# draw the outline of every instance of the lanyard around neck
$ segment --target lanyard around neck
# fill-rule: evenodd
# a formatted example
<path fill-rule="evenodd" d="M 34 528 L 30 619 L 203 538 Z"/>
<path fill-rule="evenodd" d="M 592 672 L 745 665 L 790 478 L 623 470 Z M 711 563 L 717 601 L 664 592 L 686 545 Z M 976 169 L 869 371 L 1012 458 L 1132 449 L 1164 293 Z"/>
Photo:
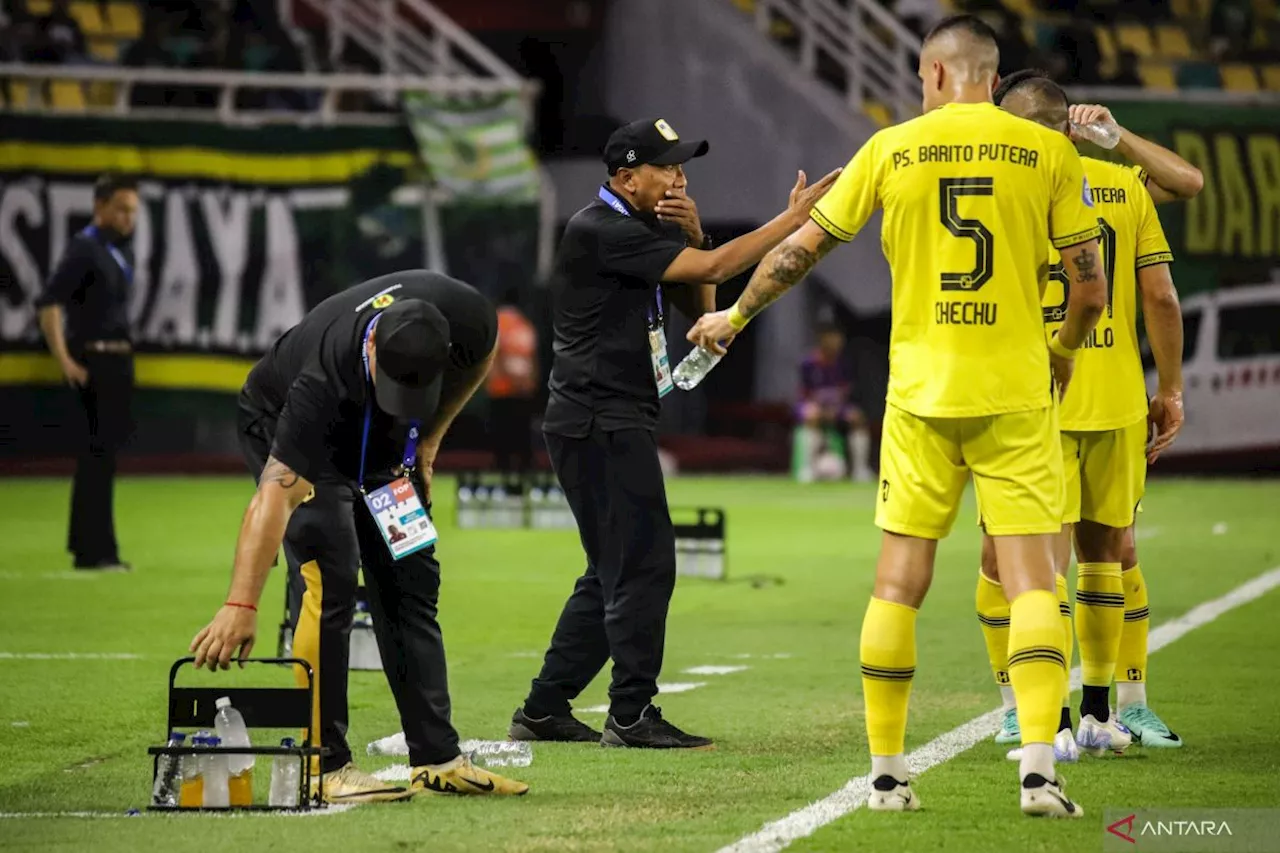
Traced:
<path fill-rule="evenodd" d="M 631 218 L 631 213 L 622 200 L 606 186 L 600 186 L 597 196 L 615 211 L 622 215 Z M 660 284 L 656 287 L 656 315 L 653 307 L 648 308 L 648 318 L 650 326 L 663 325 L 663 311 L 662 288 Z"/>
<path fill-rule="evenodd" d="M 103 244 L 113 258 L 124 275 L 127 283 L 132 285 L 133 279 L 133 268 L 120 250 L 113 244 L 104 241 Z M 95 225 L 89 225 L 81 233 L 96 240 L 102 235 L 99 228 Z"/>
<path fill-rule="evenodd" d="M 370 320 L 363 335 L 361 353 L 366 381 L 366 397 L 363 422 L 358 480 L 359 489 L 363 492 L 368 439 L 371 420 L 374 391 L 368 356 L 368 345 L 381 311 Z M 420 420 L 410 421 L 402 462 L 405 473 L 411 472 L 415 466 L 417 443 L 419 435 Z"/>

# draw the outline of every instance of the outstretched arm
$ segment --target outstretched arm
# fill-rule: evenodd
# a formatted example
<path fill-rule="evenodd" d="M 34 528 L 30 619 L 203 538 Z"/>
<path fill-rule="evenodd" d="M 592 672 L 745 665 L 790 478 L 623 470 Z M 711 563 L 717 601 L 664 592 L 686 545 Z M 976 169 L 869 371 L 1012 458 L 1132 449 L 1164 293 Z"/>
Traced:
<path fill-rule="evenodd" d="M 839 241 L 809 219 L 802 227 L 766 255 L 753 274 L 747 287 L 735 305 L 727 310 L 704 315 L 688 334 L 688 340 L 698 345 L 719 353 L 724 353 L 723 344 L 728 342 L 751 320 L 805 277 L 818 261 L 838 245 Z"/>
<path fill-rule="evenodd" d="M 1100 122 L 1114 126 L 1120 135 L 1115 149 L 1147 173 L 1146 186 L 1156 204 L 1190 199 L 1198 195 L 1203 186 L 1203 176 L 1200 170 L 1174 152 L 1119 125 L 1106 106 L 1092 104 L 1077 104 L 1070 107 L 1070 118 L 1073 123 L 1083 125 Z"/>

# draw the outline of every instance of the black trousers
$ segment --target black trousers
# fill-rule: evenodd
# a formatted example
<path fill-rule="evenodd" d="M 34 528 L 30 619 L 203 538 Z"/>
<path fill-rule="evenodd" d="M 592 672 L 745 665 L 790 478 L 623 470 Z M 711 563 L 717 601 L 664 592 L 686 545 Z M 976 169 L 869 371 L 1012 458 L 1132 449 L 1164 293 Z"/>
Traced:
<path fill-rule="evenodd" d="M 77 390 L 87 429 L 78 456 L 73 482 L 67 547 L 78 565 L 119 561 L 119 552 L 114 526 L 113 493 L 117 454 L 127 441 L 132 430 L 131 406 L 134 384 L 133 356 L 125 354 L 86 353 L 80 359 L 90 375 L 87 384 Z"/>
<path fill-rule="evenodd" d="M 440 568 L 431 547 L 394 561 L 361 496 L 348 484 L 317 483 L 314 496 L 292 513 L 283 544 L 290 577 L 301 577 L 304 589 L 293 638 L 293 655 L 310 662 L 318 680 L 317 702 L 313 710 L 313 724 L 320 732 L 323 771 L 330 773 L 353 759 L 347 739 L 349 646 L 360 568 L 363 564 L 365 586 L 383 668 L 398 709 L 412 766 L 443 763 L 459 755 L 459 739 L 451 721 L 445 650 L 437 617 Z M 264 468 L 274 424 L 241 406 L 242 452 L 257 477 Z"/>
<path fill-rule="evenodd" d="M 657 680 L 662 665 L 667 614 L 676 576 L 674 535 L 654 433 L 640 428 L 609 432 L 595 430 L 585 438 L 545 435 L 553 468 L 574 514 L 588 565 L 561 613 L 539 675 L 534 680 L 525 706 L 531 715 L 569 714 L 571 703 L 611 659 L 614 663 L 610 688 L 611 714 L 625 716 L 638 715 L 657 693 Z"/>

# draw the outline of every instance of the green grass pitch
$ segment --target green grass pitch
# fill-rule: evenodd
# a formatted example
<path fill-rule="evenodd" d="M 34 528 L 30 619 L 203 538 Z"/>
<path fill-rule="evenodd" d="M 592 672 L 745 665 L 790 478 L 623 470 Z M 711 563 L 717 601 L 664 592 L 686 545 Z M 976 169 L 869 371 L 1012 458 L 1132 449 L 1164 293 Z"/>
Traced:
<path fill-rule="evenodd" d="M 774 478 L 676 479 L 669 484 L 673 506 L 713 505 L 727 508 L 730 577 L 776 576 L 778 585 L 680 579 L 672 608 L 663 681 L 706 684 L 657 700 L 674 723 L 718 739 L 715 752 L 680 754 L 604 750 L 591 745 L 534 745 L 535 762 L 517 774 L 533 785 L 529 797 L 513 800 L 425 798 L 310 818 L 122 815 L 148 801 L 150 760 L 144 751 L 163 737 L 165 674 L 225 595 L 236 531 L 250 491 L 248 479 L 134 478 L 118 484 L 117 516 L 124 555 L 137 566 L 133 574 L 83 577 L 71 571 L 64 552 L 67 482 L 0 480 L 0 848 L 18 850 L 260 850 L 264 849 L 594 851 L 714 851 L 837 789 L 868 770 L 858 672 L 858 637 L 880 535 L 872 524 L 874 488 L 842 484 L 800 486 Z M 1280 806 L 1280 688 L 1270 661 L 1280 644 L 1279 589 L 1222 616 L 1152 656 L 1151 702 L 1187 742 L 1183 750 L 1086 761 L 1065 772 L 1088 817 L 1072 823 L 1026 820 L 1017 809 L 1015 766 L 989 741 L 918 777 L 924 811 L 903 817 L 855 811 L 791 846 L 791 850 L 1099 850 L 1107 807 Z M 441 610 L 449 651 L 455 722 L 464 738 L 502 738 L 583 560 L 574 532 L 457 530 L 452 525 L 452 483 L 442 478 L 436 487 L 444 581 Z M 1280 564 L 1279 482 L 1155 481 L 1140 519 L 1140 550 L 1156 626 Z M 908 750 L 998 705 L 973 607 L 978 540 L 971 500 L 940 551 L 933 589 L 919 619 L 919 666 L 913 694 Z M 367 770 L 398 762 L 363 756 L 365 743 L 400 729 L 382 674 L 360 671 L 351 675 L 352 745 Z M 258 655 L 272 654 L 283 586 L 279 571 L 272 576 L 260 619 Z M 695 676 L 682 671 L 706 664 L 748 667 L 732 674 Z M 605 684 L 599 679 L 578 702 L 580 708 L 605 703 Z M 69 653 L 138 655 L 131 659 L 33 659 Z M 258 785 L 265 789 L 267 768 L 260 759 Z M 248 678 L 235 670 L 208 679 Z"/>

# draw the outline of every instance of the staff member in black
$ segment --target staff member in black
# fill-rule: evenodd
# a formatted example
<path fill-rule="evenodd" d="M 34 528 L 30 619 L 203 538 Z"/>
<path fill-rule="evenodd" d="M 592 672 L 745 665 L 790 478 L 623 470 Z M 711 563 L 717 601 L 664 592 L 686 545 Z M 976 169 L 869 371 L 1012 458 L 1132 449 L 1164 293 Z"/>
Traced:
<path fill-rule="evenodd" d="M 707 141 L 682 141 L 664 119 L 643 119 L 613 132 L 603 153 L 610 177 L 593 201 L 570 219 L 560 245 L 554 305 L 554 357 L 543 427 L 552 465 L 574 513 L 588 565 L 561 613 L 540 673 L 511 723 L 510 737 L 523 740 L 600 741 L 603 745 L 660 748 L 707 748 L 711 740 L 687 734 L 668 722 L 652 704 L 662 663 L 666 617 L 676 575 L 674 537 L 655 437 L 660 397 L 672 389 L 663 322 L 668 298 L 692 318 L 714 308 L 714 287 L 754 264 L 807 220 L 809 210 L 834 182 L 838 169 L 810 188 L 801 173 L 785 211 L 763 227 L 712 250 L 704 240 L 681 164 L 708 153 Z M 572 717 L 570 704 L 612 658 L 609 713 L 602 735 Z"/>
<path fill-rule="evenodd" d="M 306 582 L 292 653 L 312 663 L 319 684 L 313 723 L 321 737 L 325 798 L 332 803 L 404 799 L 420 791 L 467 794 L 524 794 L 528 786 L 478 768 L 460 754 L 458 735 L 452 725 L 444 649 L 437 614 L 440 567 L 434 556 L 435 533 L 429 517 L 432 465 L 446 429 L 486 376 L 496 348 L 497 313 L 487 299 L 467 284 L 424 270 L 411 270 L 370 280 L 324 300 L 283 336 L 250 372 L 238 401 L 242 450 L 259 484 L 242 522 L 228 598 L 211 623 L 192 640 L 197 665 L 227 668 L 237 650 L 242 661 L 253 647 L 259 598 L 282 539 L 289 566 Z M 356 769 L 346 739 L 349 638 L 361 565 L 383 667 L 399 711 L 413 767 L 409 788 L 386 783 Z"/>
<path fill-rule="evenodd" d="M 113 495 L 116 457 L 132 429 L 130 409 L 134 378 L 128 305 L 133 277 L 133 261 L 127 241 L 134 228 L 139 202 L 135 181 L 106 173 L 95 182 L 92 224 L 73 236 L 36 303 L 41 330 L 68 383 L 76 390 L 87 420 L 87 437 L 79 451 L 73 483 L 68 544 L 76 569 L 126 571 L 131 567 L 120 559 L 114 524 Z"/>

